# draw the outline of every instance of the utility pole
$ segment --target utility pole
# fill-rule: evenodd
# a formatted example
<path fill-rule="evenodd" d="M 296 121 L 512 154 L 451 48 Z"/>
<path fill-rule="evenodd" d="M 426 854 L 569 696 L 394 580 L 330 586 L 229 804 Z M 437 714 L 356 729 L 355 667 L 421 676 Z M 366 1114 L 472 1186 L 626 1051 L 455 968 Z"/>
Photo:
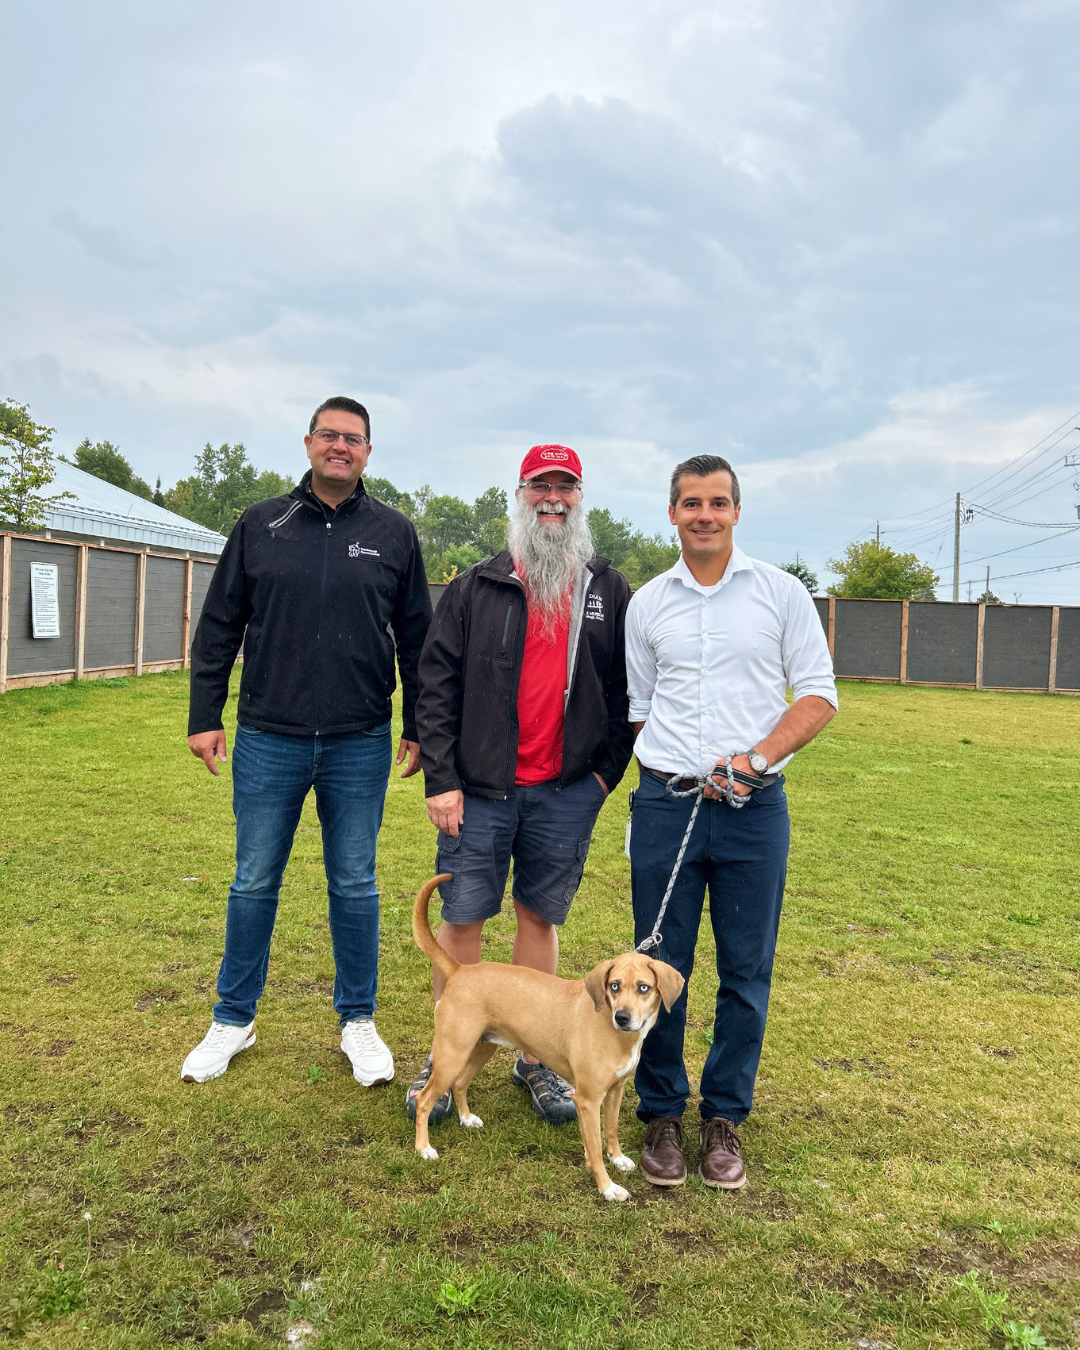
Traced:
<path fill-rule="evenodd" d="M 971 593 L 973 582 L 969 579 L 967 583 L 968 591 L 967 600 L 969 604 L 971 601 Z"/>
<path fill-rule="evenodd" d="M 990 568 L 988 564 L 986 571 L 986 583 L 985 592 L 988 596 L 990 593 Z"/>
<path fill-rule="evenodd" d="M 876 543 L 880 548 L 880 519 L 876 523 Z"/>
<path fill-rule="evenodd" d="M 960 571 L 960 541 L 962 500 L 961 493 L 957 491 L 955 505 L 954 544 L 953 592 L 952 599 L 954 603 L 959 603 Z"/>

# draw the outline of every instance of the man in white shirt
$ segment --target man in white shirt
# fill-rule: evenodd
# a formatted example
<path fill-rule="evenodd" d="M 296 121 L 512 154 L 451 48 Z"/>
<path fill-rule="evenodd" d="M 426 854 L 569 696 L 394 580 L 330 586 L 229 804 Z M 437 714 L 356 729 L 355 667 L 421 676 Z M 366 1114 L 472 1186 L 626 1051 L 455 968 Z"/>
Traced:
<path fill-rule="evenodd" d="M 683 554 L 675 566 L 636 592 L 627 612 L 626 650 L 630 707 L 641 774 L 633 800 L 631 856 L 636 943 L 651 935 L 696 799 L 694 788 L 710 773 L 741 803 L 737 806 L 708 784 L 662 921 L 660 956 L 690 979 L 706 888 L 719 977 L 713 1040 L 701 1077 L 701 1173 L 707 1185 L 734 1190 L 746 1182 L 736 1129 L 749 1113 L 763 1037 L 785 879 L 790 827 L 781 769 L 831 720 L 838 705 L 828 645 L 812 599 L 799 579 L 773 566 L 748 558 L 732 542 L 741 507 L 738 480 L 727 460 L 700 454 L 677 466 L 672 475 L 669 517 L 678 532 Z M 686 1178 L 682 1123 L 690 1088 L 683 1060 L 687 989 L 644 1041 L 635 1079 L 641 1119 L 648 1123 L 642 1169 L 654 1185 L 679 1186 Z M 728 779 L 729 764 L 744 781 Z"/>

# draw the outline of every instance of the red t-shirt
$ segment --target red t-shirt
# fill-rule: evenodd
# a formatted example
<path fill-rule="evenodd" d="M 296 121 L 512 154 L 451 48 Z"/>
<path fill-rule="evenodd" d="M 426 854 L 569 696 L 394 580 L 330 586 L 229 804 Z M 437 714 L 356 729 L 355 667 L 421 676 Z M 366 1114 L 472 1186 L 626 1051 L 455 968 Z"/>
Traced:
<path fill-rule="evenodd" d="M 569 629 L 569 605 L 565 617 L 560 623 L 553 637 L 543 636 L 540 616 L 533 610 L 529 611 L 517 703 L 519 731 L 515 784 L 528 785 L 548 781 L 559 776 L 562 760 Z"/>

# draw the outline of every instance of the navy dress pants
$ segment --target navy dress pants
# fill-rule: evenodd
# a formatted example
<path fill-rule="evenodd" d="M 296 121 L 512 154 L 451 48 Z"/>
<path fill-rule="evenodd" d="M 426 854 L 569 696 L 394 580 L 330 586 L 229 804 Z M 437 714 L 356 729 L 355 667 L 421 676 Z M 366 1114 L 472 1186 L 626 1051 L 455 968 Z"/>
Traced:
<path fill-rule="evenodd" d="M 682 973 L 688 984 L 669 1013 L 661 1009 L 657 1023 L 644 1042 L 634 1084 L 640 1099 L 637 1115 L 643 1120 L 685 1113 L 690 1087 L 683 1059 L 687 996 L 706 891 L 715 946 L 719 985 L 716 998 L 713 1041 L 702 1073 L 700 1111 L 705 1120 L 719 1115 L 739 1124 L 749 1114 L 763 1039 L 789 847 L 790 823 L 782 779 L 754 794 L 747 806 L 734 810 L 724 802 L 703 799 L 662 926 L 663 941 L 656 955 Z M 652 930 L 695 800 L 672 797 L 663 781 L 644 771 L 634 797 L 631 855 L 635 942 L 641 942 Z"/>

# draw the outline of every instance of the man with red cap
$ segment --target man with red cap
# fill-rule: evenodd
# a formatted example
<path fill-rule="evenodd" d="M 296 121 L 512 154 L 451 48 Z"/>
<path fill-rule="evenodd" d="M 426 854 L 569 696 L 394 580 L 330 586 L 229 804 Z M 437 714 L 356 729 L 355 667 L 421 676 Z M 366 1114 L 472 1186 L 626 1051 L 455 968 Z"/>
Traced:
<path fill-rule="evenodd" d="M 568 446 L 533 446 L 522 463 L 507 549 L 453 579 L 440 602 L 421 655 L 416 716 L 429 815 L 438 832 L 436 871 L 454 874 L 441 889 L 443 923 L 436 940 L 461 963 L 480 960 L 483 923 L 500 911 L 511 860 L 517 925 L 512 963 L 555 974 L 558 960 L 558 928 L 565 920 L 582 875 L 595 821 L 605 798 L 621 779 L 632 755 L 624 649 L 624 620 L 631 593 L 627 581 L 603 558 L 595 556 L 585 513 L 580 459 Z M 571 1087 L 550 1069 L 519 1054 L 512 1080 L 529 1091 L 534 1109 L 552 1124 L 576 1119 Z M 415 1117 L 415 1098 L 430 1076 L 431 1058 L 405 1098 L 409 1115 Z M 431 1113 L 435 1124 L 450 1112 L 449 1092 Z M 433 971 L 434 997 L 441 997 L 443 976 Z"/>

